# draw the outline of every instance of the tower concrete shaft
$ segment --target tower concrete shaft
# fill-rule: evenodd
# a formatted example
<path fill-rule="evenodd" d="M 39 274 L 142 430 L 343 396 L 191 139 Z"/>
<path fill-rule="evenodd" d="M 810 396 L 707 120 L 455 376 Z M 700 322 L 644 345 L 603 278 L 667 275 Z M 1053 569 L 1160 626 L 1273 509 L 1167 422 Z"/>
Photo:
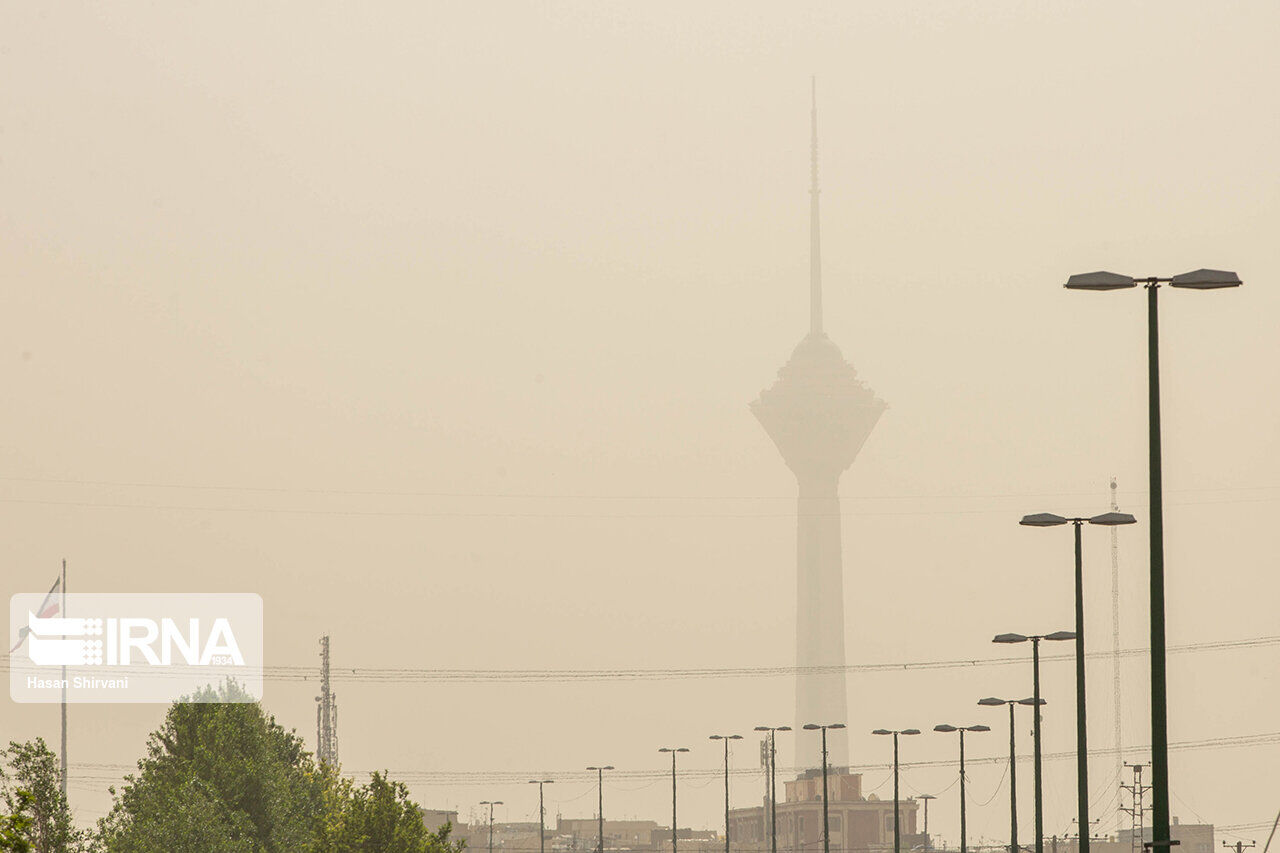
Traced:
<path fill-rule="evenodd" d="M 817 171 L 816 104 L 812 114 L 810 316 L 810 329 L 779 372 L 777 380 L 750 407 L 796 477 L 798 486 L 797 524 L 796 695 L 796 729 L 807 723 L 827 724 L 848 721 L 846 684 L 841 519 L 838 489 L 840 476 L 852 463 L 886 406 L 861 380 L 823 330 Z M 828 748 L 832 766 L 848 766 L 847 731 L 834 730 Z M 803 769 L 820 766 L 819 748 L 807 738 L 797 738 L 797 761 Z"/>

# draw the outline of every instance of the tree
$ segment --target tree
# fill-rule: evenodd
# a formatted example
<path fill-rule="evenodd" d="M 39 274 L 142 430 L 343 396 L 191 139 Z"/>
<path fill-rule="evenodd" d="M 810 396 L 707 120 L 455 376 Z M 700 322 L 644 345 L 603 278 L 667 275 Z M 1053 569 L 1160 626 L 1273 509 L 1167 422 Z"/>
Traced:
<path fill-rule="evenodd" d="M 390 780 L 385 773 L 374 772 L 368 783 L 356 788 L 346 779 L 335 779 L 326 800 L 326 815 L 318 831 L 311 853 L 460 853 L 464 844 L 448 840 L 452 828 L 447 824 L 434 834 L 426 829 L 419 806 L 411 800 L 404 784 Z"/>
<path fill-rule="evenodd" d="M 324 782 L 299 738 L 278 725 L 233 682 L 216 689 L 206 689 L 171 707 L 162 726 L 148 738 L 147 755 L 138 762 L 139 774 L 129 776 L 110 813 L 99 823 L 100 846 L 110 853 L 290 853 L 307 848 L 312 841 L 316 819 L 323 807 Z"/>
<path fill-rule="evenodd" d="M 13 844 L 4 834 L 21 841 L 25 832 L 33 853 L 71 853 L 79 849 L 84 837 L 74 826 L 66 796 L 62 791 L 58 758 L 41 738 L 23 743 L 11 741 L 8 748 L 0 751 L 4 766 L 0 766 L 0 786 L 8 815 L 0 820 L 0 839 Z"/>
<path fill-rule="evenodd" d="M 138 763 L 139 773 L 128 777 L 109 814 L 99 822 L 98 847 L 102 853 L 415 853 L 461 853 L 462 844 L 449 841 L 449 826 L 434 834 L 426 831 L 418 806 L 409 799 L 407 787 L 378 772 L 364 786 L 357 786 L 329 765 L 317 764 L 296 734 L 284 730 L 232 682 L 216 690 L 208 689 L 170 707 L 162 726 L 147 739 L 147 755 Z"/>
<path fill-rule="evenodd" d="M 19 790 L 14 793 L 14 798 L 6 803 L 7 808 L 12 814 L 0 815 L 0 850 L 9 853 L 29 853 L 33 839 L 35 822 L 29 813 L 34 799 L 29 791 Z"/>

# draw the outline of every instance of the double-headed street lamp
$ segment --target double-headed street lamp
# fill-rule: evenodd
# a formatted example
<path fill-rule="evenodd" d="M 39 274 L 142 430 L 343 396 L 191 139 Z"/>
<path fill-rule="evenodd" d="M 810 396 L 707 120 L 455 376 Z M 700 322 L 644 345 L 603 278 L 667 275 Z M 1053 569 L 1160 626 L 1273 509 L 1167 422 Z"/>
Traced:
<path fill-rule="evenodd" d="M 672 839 L 673 849 L 672 853 L 677 853 L 677 841 L 678 829 L 676 803 L 676 753 L 688 753 L 689 749 L 683 747 L 675 748 L 670 748 L 664 747 L 657 750 L 661 753 L 671 753 L 672 789 Z"/>
<path fill-rule="evenodd" d="M 493 828 L 494 806 L 503 804 L 503 801 L 481 801 L 480 805 L 489 805 L 488 828 L 488 849 L 489 853 L 493 853 Z"/>
<path fill-rule="evenodd" d="M 1085 671 L 1084 606 L 1081 529 L 1084 523 L 1111 527 L 1137 523 L 1133 515 L 1114 511 L 1090 517 L 1065 517 L 1049 513 L 1041 513 L 1024 516 L 1019 523 L 1024 526 L 1043 527 L 1061 526 L 1070 523 L 1074 531 L 1075 632 L 1076 682 L 1078 811 L 1077 819 L 1082 827 L 1088 827 L 1088 768 Z M 1079 853 L 1089 853 L 1089 832 L 1083 831 L 1080 838 Z"/>
<path fill-rule="evenodd" d="M 730 847 L 730 798 L 729 775 L 729 741 L 734 740 L 742 740 L 742 735 L 730 735 L 712 734 L 708 739 L 715 740 L 722 740 L 724 744 L 724 771 L 725 793 L 725 853 L 729 853 Z"/>
<path fill-rule="evenodd" d="M 822 740 L 823 828 L 823 853 L 830 853 L 829 820 L 828 793 L 828 782 L 827 778 L 828 768 L 827 729 L 837 730 L 846 728 L 845 723 L 818 724 L 809 723 L 804 725 L 802 729 L 810 731 L 821 730 Z"/>
<path fill-rule="evenodd" d="M 777 816 L 776 807 L 777 801 L 776 778 L 776 732 L 781 731 L 788 732 L 792 729 L 788 726 L 758 726 L 753 729 L 759 732 L 768 732 L 768 763 L 770 774 L 769 786 L 771 847 L 771 853 L 777 853 L 777 841 L 776 824 Z"/>
<path fill-rule="evenodd" d="M 603 766 L 592 766 L 585 768 L 590 771 L 596 771 L 598 775 L 598 853 L 604 853 L 603 810 L 603 780 L 602 775 L 605 770 L 612 770 L 616 768 L 608 764 Z"/>
<path fill-rule="evenodd" d="M 539 787 L 539 801 L 540 853 L 545 853 L 545 812 L 543 794 L 543 788 L 545 784 L 553 784 L 554 780 L 545 779 L 547 780 L 529 780 L 529 784 L 537 784 Z"/>
<path fill-rule="evenodd" d="M 894 853 L 901 853 L 900 836 L 899 795 L 899 735 L 911 736 L 920 734 L 920 730 L 912 728 L 912 729 L 898 730 L 876 729 L 871 734 L 884 736 L 893 735 L 893 768 L 894 790 Z"/>
<path fill-rule="evenodd" d="M 1033 690 L 1034 721 L 1033 730 L 1034 752 L 1034 798 L 1035 820 L 1035 853 L 1043 853 L 1043 803 L 1042 780 L 1041 723 L 1040 705 L 1044 704 L 1041 700 L 1039 670 L 1039 645 L 1041 640 L 1060 641 L 1074 640 L 1075 636 L 1073 632 L 1060 631 L 1045 635 L 1023 635 L 1015 633 L 1000 634 L 993 638 L 993 643 L 1012 644 L 1030 641 L 1033 647 Z"/>
<path fill-rule="evenodd" d="M 966 822 L 966 793 L 964 736 L 966 732 L 989 732 L 990 728 L 984 725 L 964 726 L 959 727 L 948 724 L 941 724 L 934 727 L 934 731 L 946 733 L 959 732 L 960 786 L 960 853 L 967 853 Z"/>
<path fill-rule="evenodd" d="M 1034 706 L 1045 704 L 1045 700 L 1032 698 L 1017 700 L 1004 699 L 993 697 L 988 697 L 977 701 L 980 706 L 995 706 L 1008 705 L 1010 722 L 1010 762 L 1009 766 L 1011 801 L 1011 830 L 1010 853 L 1020 853 L 1017 838 L 1016 755 L 1014 706 L 1019 704 Z"/>
<path fill-rule="evenodd" d="M 1141 282 L 1148 290 L 1148 376 L 1150 576 L 1150 613 L 1152 748 L 1152 847 L 1160 848 L 1170 847 L 1165 618 L 1159 370 L 1158 287 L 1163 284 L 1181 288 L 1204 290 L 1238 287 L 1243 283 L 1235 272 L 1201 269 L 1168 278 L 1154 277 L 1138 278 L 1107 272 L 1096 272 L 1071 276 L 1064 287 L 1069 289 L 1102 291 L 1134 288 Z"/>

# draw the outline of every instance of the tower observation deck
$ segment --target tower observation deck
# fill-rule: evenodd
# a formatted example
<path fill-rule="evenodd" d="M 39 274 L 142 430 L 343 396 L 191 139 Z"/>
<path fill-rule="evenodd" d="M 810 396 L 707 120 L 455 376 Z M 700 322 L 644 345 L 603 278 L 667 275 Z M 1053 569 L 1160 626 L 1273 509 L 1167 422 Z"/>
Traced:
<path fill-rule="evenodd" d="M 778 379 L 749 406 L 772 440 L 798 482 L 796 634 L 796 726 L 849 722 L 846 685 L 841 522 L 838 488 L 840 477 L 852 464 L 887 405 L 857 377 L 857 373 L 823 330 L 817 153 L 816 91 L 811 115 L 810 296 L 810 329 L 778 373 Z M 821 764 L 820 746 L 816 737 L 797 735 L 797 764 L 804 769 Z M 849 765 L 847 731 L 829 732 L 829 763 L 836 767 Z"/>

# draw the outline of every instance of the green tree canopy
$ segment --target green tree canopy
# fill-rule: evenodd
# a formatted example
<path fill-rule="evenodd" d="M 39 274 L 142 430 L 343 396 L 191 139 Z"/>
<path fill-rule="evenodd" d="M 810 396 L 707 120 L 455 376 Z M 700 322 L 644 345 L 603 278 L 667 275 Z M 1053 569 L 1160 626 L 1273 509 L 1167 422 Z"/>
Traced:
<path fill-rule="evenodd" d="M 0 850 L 22 851 L 28 849 L 42 853 L 69 853 L 79 850 L 85 836 L 74 827 L 66 796 L 62 791 L 58 759 L 42 738 L 27 743 L 11 742 L 8 748 L 0 751 L 0 786 L 7 815 L 0 816 Z"/>
<path fill-rule="evenodd" d="M 379 772 L 359 787 L 328 765 L 318 765 L 295 734 L 287 732 L 231 682 L 216 690 L 206 690 L 170 708 L 162 726 L 148 738 L 147 753 L 116 798 L 112 811 L 99 824 L 99 846 L 103 853 L 460 853 L 463 844 L 449 841 L 450 826 L 432 834 L 426 830 L 419 807 L 409 798 L 407 787 Z"/>

